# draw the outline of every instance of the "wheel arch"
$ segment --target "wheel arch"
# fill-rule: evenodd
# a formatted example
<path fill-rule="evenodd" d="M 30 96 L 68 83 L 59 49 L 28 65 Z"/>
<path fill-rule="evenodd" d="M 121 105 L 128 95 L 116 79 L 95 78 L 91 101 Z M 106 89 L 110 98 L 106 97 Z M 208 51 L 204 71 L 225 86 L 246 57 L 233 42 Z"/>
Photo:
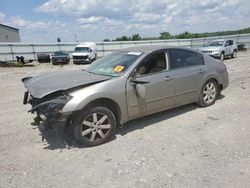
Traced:
<path fill-rule="evenodd" d="M 112 99 L 103 97 L 104 98 L 98 98 L 91 101 L 84 106 L 81 110 L 87 109 L 95 107 L 105 107 L 112 111 L 114 114 L 116 118 L 117 123 L 119 123 L 121 119 L 122 114 L 121 109 L 117 102 L 116 102 L 113 100 Z"/>
<path fill-rule="evenodd" d="M 206 81 L 205 81 L 203 85 L 209 81 L 211 80 L 215 82 L 217 85 L 219 91 L 217 92 L 220 93 L 223 89 L 223 84 L 220 84 L 219 80 L 214 76 L 209 77 Z"/>
<path fill-rule="evenodd" d="M 223 85 L 219 83 L 219 82 L 216 78 L 212 77 L 214 78 L 210 78 L 210 79 L 206 81 L 212 80 L 217 84 L 218 88 L 218 89 L 222 90 L 223 89 Z"/>

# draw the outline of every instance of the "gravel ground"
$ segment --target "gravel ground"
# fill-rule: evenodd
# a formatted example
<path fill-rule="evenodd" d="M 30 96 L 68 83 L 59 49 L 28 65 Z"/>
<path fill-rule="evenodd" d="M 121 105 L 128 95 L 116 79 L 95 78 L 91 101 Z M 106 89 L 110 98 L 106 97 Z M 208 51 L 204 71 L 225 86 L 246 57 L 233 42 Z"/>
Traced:
<path fill-rule="evenodd" d="M 116 138 L 105 144 L 96 147 L 88 148 L 77 146 L 67 149 L 60 149 L 55 138 L 55 134 L 51 134 L 50 142 L 41 141 L 40 131 L 32 125 L 34 115 L 27 113 L 30 107 L 22 105 L 23 94 L 25 90 L 19 79 L 28 75 L 46 71 L 60 71 L 64 69 L 79 69 L 85 66 L 68 65 L 63 67 L 37 64 L 33 67 L 17 68 L 0 68 L 0 124 L 0 187 L 136 187 L 250 187 L 250 80 L 250 53 L 239 53 L 238 58 L 225 61 L 230 75 L 230 85 L 223 93 L 222 97 L 212 107 L 200 108 L 193 104 L 142 118 L 128 123 L 116 133 Z"/>

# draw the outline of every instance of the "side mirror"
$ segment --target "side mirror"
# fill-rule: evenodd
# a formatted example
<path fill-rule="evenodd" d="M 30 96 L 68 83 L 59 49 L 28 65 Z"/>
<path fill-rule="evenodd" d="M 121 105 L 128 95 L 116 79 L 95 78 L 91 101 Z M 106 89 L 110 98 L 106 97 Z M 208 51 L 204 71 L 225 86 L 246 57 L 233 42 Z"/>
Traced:
<path fill-rule="evenodd" d="M 145 86 L 141 84 L 138 84 L 134 87 L 136 87 L 136 93 L 138 97 L 139 95 L 139 97 L 144 99 L 145 97 Z"/>
<path fill-rule="evenodd" d="M 137 96 L 141 98 L 145 98 L 145 88 L 144 84 L 150 83 L 145 81 L 140 81 L 135 78 L 136 77 L 131 77 L 130 82 L 132 84 L 133 84 L 136 91 Z"/>

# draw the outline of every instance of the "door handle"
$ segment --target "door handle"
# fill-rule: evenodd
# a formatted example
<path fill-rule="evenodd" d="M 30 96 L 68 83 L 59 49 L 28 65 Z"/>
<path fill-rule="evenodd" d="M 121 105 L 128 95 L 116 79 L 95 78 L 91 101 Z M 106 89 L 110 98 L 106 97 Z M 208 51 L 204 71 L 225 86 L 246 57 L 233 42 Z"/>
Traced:
<path fill-rule="evenodd" d="M 169 81 L 173 79 L 172 77 L 168 76 L 167 75 L 164 79 L 165 81 Z"/>
<path fill-rule="evenodd" d="M 200 73 L 206 72 L 204 70 L 200 69 L 199 68 L 198 73 L 202 74 Z"/>

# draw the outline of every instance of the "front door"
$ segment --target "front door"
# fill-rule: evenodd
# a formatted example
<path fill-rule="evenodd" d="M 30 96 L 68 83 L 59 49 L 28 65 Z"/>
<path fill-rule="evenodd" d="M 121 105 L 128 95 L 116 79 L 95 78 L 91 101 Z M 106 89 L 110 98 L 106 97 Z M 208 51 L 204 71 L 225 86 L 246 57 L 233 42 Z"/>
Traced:
<path fill-rule="evenodd" d="M 146 114 L 149 114 L 167 109 L 174 105 L 174 92 L 173 81 L 172 76 L 173 78 L 173 72 L 167 72 L 168 66 L 167 60 L 167 55 L 165 51 L 159 51 L 152 54 L 149 54 L 138 66 L 135 71 L 135 75 L 127 81 L 127 88 L 126 86 L 127 94 L 127 99 L 128 115 L 131 117 L 135 117 L 142 116 Z M 145 90 L 145 96 L 143 97 L 138 96 L 136 89 L 136 84 L 140 84 Z"/>

